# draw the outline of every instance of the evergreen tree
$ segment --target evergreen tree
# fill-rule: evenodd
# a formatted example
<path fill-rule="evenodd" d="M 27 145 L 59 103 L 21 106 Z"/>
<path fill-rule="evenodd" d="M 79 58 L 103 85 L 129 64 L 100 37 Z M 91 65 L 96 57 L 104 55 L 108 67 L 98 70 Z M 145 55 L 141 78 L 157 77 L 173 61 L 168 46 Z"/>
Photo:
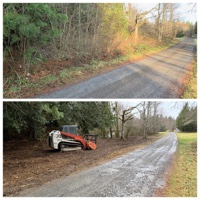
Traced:
<path fill-rule="evenodd" d="M 61 32 L 60 28 L 59 30 L 60 23 L 67 20 L 67 17 L 61 13 L 58 6 L 45 3 L 4 3 L 3 6 L 3 36 L 4 54 L 4 58 L 9 52 L 11 55 L 13 50 L 17 50 L 24 59 L 24 64 L 30 64 L 40 55 L 38 49 L 38 45 L 45 44 L 50 41 L 54 38 L 59 36 Z"/>
<path fill-rule="evenodd" d="M 113 121 L 113 116 L 111 110 L 110 104 L 107 102 L 4 102 L 3 107 L 4 112 L 3 119 L 4 136 L 4 140 L 25 138 L 33 139 L 37 139 L 44 135 L 45 131 L 47 127 L 52 127 L 52 125 L 54 129 L 59 129 L 59 126 L 63 125 L 72 124 L 77 124 L 81 130 L 83 134 L 87 134 L 91 130 L 97 128 L 101 130 L 103 138 L 105 136 L 106 130 L 110 128 Z"/>
<path fill-rule="evenodd" d="M 178 129 L 184 132 L 192 132 L 197 131 L 197 107 L 193 108 L 190 109 L 188 105 L 188 101 L 183 107 L 183 108 L 179 114 L 176 120 L 176 124 Z"/>
<path fill-rule="evenodd" d="M 188 101 L 187 104 L 186 102 L 182 109 L 177 118 L 176 123 L 178 129 L 182 131 L 183 131 L 184 127 L 184 120 L 185 116 L 189 113 Z"/>
<path fill-rule="evenodd" d="M 104 136 L 106 127 L 107 128 L 110 128 L 110 126 L 112 122 L 113 114 L 112 116 L 111 108 L 108 102 L 72 102 L 71 117 L 75 123 L 79 124 L 78 125 L 81 129 L 83 134 L 88 134 L 89 132 L 89 130 L 93 130 L 95 128 L 99 128 L 103 133 L 103 138 L 105 135 Z"/>
<path fill-rule="evenodd" d="M 63 112 L 59 111 L 58 108 L 58 103 L 54 102 L 42 102 L 44 103 L 38 102 L 4 102 L 3 107 L 3 121 L 4 135 L 4 139 L 10 139 L 15 138 L 13 139 L 24 137 L 31 139 L 36 139 L 41 136 L 44 132 L 46 128 L 46 125 L 55 120 L 57 120 L 63 117 Z"/>

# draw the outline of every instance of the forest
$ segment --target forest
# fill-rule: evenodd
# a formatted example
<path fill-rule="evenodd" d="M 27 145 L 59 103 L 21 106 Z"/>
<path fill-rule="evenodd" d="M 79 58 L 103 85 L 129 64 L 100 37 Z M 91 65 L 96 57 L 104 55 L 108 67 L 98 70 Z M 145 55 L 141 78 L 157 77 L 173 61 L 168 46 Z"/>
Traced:
<path fill-rule="evenodd" d="M 77 125 L 79 129 L 78 131 L 80 135 L 91 133 L 98 134 L 99 138 L 118 138 L 123 140 L 133 136 L 135 137 L 140 136 L 145 138 L 150 135 L 169 130 L 173 132 L 176 128 L 184 132 L 193 132 L 197 131 L 197 107 L 190 107 L 186 102 L 176 120 L 172 117 L 166 117 L 160 110 L 161 102 L 140 102 L 129 105 L 123 102 L 119 102 L 114 102 L 4 102 L 3 107 L 3 133 L 4 141 L 11 140 L 27 139 L 30 140 L 46 140 L 48 136 L 46 135 L 52 130 L 58 130 L 61 125 Z"/>
<path fill-rule="evenodd" d="M 104 3 L 105 4 L 97 3 L 67 3 L 52 4 L 44 3 L 3 3 L 3 55 L 4 61 L 3 65 L 4 71 L 4 93 L 5 97 L 15 97 L 36 91 L 45 87 L 65 84 L 71 79 L 76 79 L 81 77 L 85 74 L 92 73 L 99 68 L 103 68 L 111 64 L 118 64 L 125 61 L 134 59 L 144 54 L 164 49 L 177 42 L 173 39 L 177 37 L 190 36 L 194 33 L 197 33 L 197 23 L 185 22 L 179 20 L 180 15 L 177 11 L 181 4 L 165 3 L 160 3 L 145 11 L 139 10 L 134 4 Z"/>

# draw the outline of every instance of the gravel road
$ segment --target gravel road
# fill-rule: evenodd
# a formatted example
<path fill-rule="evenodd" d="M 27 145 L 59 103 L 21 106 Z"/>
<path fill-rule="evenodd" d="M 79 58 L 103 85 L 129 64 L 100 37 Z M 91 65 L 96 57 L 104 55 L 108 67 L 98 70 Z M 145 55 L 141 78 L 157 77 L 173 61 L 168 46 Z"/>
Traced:
<path fill-rule="evenodd" d="M 79 83 L 69 87 L 42 95 L 38 95 L 33 98 L 112 98 L 180 98 L 180 90 L 183 89 L 182 81 L 189 72 L 188 66 L 191 62 L 193 58 L 194 50 L 194 43 L 195 43 L 193 38 L 186 38 L 181 42 L 173 47 L 141 60 L 120 68 L 104 74 Z"/>
<path fill-rule="evenodd" d="M 120 197 L 124 196 L 129 197 L 150 197 L 154 196 L 155 191 L 165 186 L 165 176 L 170 166 L 173 156 L 176 151 L 177 143 L 176 133 L 172 132 L 162 138 L 144 148 L 132 152 L 109 162 L 74 175 L 55 180 L 42 186 L 39 188 L 26 191 L 20 194 L 19 196 L 51 197 L 55 196 L 56 197 Z"/>

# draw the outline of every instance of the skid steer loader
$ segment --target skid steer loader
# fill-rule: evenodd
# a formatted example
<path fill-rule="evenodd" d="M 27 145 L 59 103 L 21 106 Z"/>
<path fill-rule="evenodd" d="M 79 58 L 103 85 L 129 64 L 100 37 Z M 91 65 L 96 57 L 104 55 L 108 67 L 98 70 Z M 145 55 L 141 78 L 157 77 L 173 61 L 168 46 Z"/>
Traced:
<path fill-rule="evenodd" d="M 94 150 L 96 149 L 97 135 L 93 134 L 88 134 L 84 135 L 84 137 L 78 135 L 77 132 L 77 126 L 75 125 L 65 125 L 61 127 L 60 130 L 54 130 L 49 133 L 49 146 L 55 149 L 57 149 L 61 151 L 66 151 L 79 150 L 83 149 L 84 150 L 89 149 Z"/>

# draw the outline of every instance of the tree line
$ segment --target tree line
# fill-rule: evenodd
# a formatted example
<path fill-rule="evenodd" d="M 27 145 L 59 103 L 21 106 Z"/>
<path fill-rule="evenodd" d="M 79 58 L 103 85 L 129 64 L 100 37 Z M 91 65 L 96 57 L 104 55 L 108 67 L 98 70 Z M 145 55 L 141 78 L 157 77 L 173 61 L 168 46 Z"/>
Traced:
<path fill-rule="evenodd" d="M 26 68 L 36 60 L 39 60 L 49 58 L 59 60 L 63 60 L 76 59 L 80 62 L 91 58 L 102 56 L 107 52 L 113 52 L 115 47 L 112 43 L 117 33 L 121 33 L 127 28 L 127 21 L 125 15 L 122 15 L 124 4 L 89 4 L 71 3 L 67 4 L 61 3 L 57 4 L 39 3 L 27 3 L 9 4 L 7 3 L 3 5 L 4 16 L 3 20 L 4 24 L 3 36 L 4 52 L 4 57 L 9 54 L 12 57 L 13 50 L 17 50 L 23 58 L 23 66 Z"/>
<path fill-rule="evenodd" d="M 4 114 L 3 118 L 4 132 L 4 140 L 15 138 L 15 139 L 24 137 L 30 139 L 37 139 L 44 136 L 45 137 L 46 130 L 58 129 L 62 125 L 67 125 L 78 124 L 81 134 L 87 134 L 91 130 L 95 128 L 99 128 L 103 133 L 106 128 L 110 126 L 113 117 L 111 111 L 109 104 L 106 102 L 4 102 Z"/>
<path fill-rule="evenodd" d="M 185 103 L 185 104 L 182 109 L 178 116 L 176 121 L 176 125 L 178 129 L 184 132 L 196 132 L 197 130 L 197 107 L 194 107 L 190 108 L 188 104 L 189 103 Z"/>
<path fill-rule="evenodd" d="M 21 66 L 25 72 L 29 71 L 30 65 L 34 64 L 39 61 L 44 61 L 49 59 L 56 60 L 75 60 L 79 63 L 83 63 L 93 59 L 101 59 L 107 56 L 119 54 L 117 47 L 131 35 L 135 34 L 135 43 L 137 43 L 137 39 L 140 34 L 156 38 L 159 42 L 166 38 L 174 38 L 182 30 L 184 35 L 188 31 L 192 33 L 192 24 L 185 25 L 184 29 L 181 27 L 183 23 L 179 22 L 176 15 L 176 10 L 179 5 L 171 3 L 159 3 L 153 8 L 144 12 L 140 12 L 135 8 L 134 4 L 106 3 L 50 3 L 3 3 L 3 48 L 4 58 L 7 62 L 10 58 L 14 61 L 21 58 Z"/>
<path fill-rule="evenodd" d="M 159 107 L 162 103 L 160 102 L 155 102 L 151 101 L 145 102 L 146 101 L 142 102 L 141 102 L 134 106 L 131 106 L 125 105 L 120 102 L 115 102 L 113 106 L 115 123 L 115 135 L 116 137 L 120 137 L 122 139 L 128 138 L 130 135 L 135 136 L 142 136 L 146 139 L 148 135 L 154 134 L 168 130 L 169 130 L 173 131 L 176 127 L 176 120 L 171 117 L 167 117 L 162 115 L 160 112 Z"/>
<path fill-rule="evenodd" d="M 183 131 L 195 131 L 197 126 L 197 118 L 196 114 L 197 108 L 189 108 L 187 103 L 183 108 L 178 117 L 177 120 L 170 117 L 163 116 L 159 111 L 160 102 L 153 102 L 150 101 L 146 102 L 139 102 L 136 104 L 131 106 L 121 102 L 3 102 L 3 136 L 4 140 L 23 139 L 43 139 L 47 137 L 47 133 L 54 129 L 54 130 L 59 129 L 60 126 L 65 125 L 71 125 L 76 124 L 79 128 L 79 134 L 83 135 L 89 133 L 94 133 L 99 135 L 99 137 L 104 138 L 108 137 L 110 138 L 114 137 L 122 139 L 125 139 L 131 136 L 143 136 L 145 139 L 148 135 L 157 133 L 161 131 L 171 130 L 173 131 L 176 127 Z"/>

